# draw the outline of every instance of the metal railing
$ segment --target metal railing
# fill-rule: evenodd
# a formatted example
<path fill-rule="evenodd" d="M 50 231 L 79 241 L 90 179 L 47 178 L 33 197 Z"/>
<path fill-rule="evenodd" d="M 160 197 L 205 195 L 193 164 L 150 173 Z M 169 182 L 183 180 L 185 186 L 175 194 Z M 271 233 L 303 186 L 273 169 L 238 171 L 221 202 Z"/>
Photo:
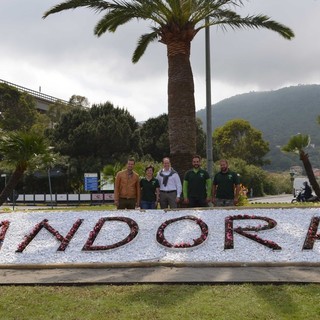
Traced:
<path fill-rule="evenodd" d="M 50 102 L 54 103 L 58 101 L 64 104 L 69 104 L 69 102 L 65 100 L 59 99 L 55 97 L 30 89 L 26 88 L 10 82 L 0 79 L 0 83 L 4 83 L 13 87 L 17 89 L 22 92 L 25 92 L 31 95 L 36 98 Z"/>

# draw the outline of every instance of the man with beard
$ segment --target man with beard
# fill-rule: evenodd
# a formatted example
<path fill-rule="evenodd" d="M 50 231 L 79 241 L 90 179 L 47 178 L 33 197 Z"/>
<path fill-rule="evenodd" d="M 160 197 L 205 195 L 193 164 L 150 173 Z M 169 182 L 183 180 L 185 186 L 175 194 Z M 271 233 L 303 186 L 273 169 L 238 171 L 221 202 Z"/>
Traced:
<path fill-rule="evenodd" d="M 114 198 L 114 202 L 118 210 L 119 209 L 134 209 L 139 206 L 140 192 L 140 188 L 139 175 L 135 172 L 133 170 L 135 164 L 135 160 L 131 157 L 127 162 L 127 169 L 121 171 L 117 173 L 115 181 Z"/>
<path fill-rule="evenodd" d="M 220 171 L 214 177 L 212 191 L 212 200 L 215 206 L 230 206 L 237 205 L 239 200 L 240 184 L 239 174 L 229 170 L 228 164 L 228 160 L 222 159 L 224 160 L 220 160 Z"/>
<path fill-rule="evenodd" d="M 207 171 L 201 168 L 201 158 L 198 154 L 192 157 L 192 164 L 193 168 L 186 172 L 183 183 L 183 189 L 184 203 L 188 205 L 188 207 L 207 207 L 209 202 L 211 201 L 211 185 L 212 185 L 210 177 Z"/>

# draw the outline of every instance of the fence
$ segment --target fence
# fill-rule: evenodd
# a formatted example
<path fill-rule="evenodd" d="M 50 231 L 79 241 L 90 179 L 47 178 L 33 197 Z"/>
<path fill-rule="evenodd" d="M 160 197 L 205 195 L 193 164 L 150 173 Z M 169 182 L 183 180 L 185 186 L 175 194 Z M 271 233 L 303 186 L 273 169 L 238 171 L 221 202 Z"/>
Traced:
<path fill-rule="evenodd" d="M 113 203 L 114 199 L 114 193 L 103 193 L 69 194 L 47 194 L 19 194 L 14 202 L 17 204 L 35 205 L 39 204 L 58 205 L 69 205 L 88 204 L 95 205 L 107 203 Z"/>

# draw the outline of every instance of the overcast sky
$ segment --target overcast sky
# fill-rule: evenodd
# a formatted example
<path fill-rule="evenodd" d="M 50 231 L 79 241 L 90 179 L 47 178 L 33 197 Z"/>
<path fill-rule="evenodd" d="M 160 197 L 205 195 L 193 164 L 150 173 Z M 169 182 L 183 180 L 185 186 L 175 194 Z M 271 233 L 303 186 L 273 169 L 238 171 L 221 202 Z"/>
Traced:
<path fill-rule="evenodd" d="M 0 65 L 0 79 L 8 81 L 38 91 L 41 86 L 41 92 L 67 101 L 74 94 L 87 97 L 91 104 L 109 101 L 116 106 L 125 108 L 140 122 L 167 112 L 167 66 L 166 47 L 160 43 L 152 43 L 137 64 L 131 64 L 131 58 L 140 34 L 149 32 L 149 25 L 144 22 L 133 22 L 120 28 L 113 34 L 105 34 L 99 38 L 93 35 L 93 29 L 100 16 L 88 9 L 80 9 L 54 14 L 43 20 L 42 14 L 61 0 L 0 0 L 0 32 L 1 36 Z M 249 0 L 241 13 L 246 14 L 266 14 L 293 29 L 296 36 L 290 41 L 284 39 L 274 32 L 265 30 L 224 30 L 211 28 L 211 52 L 212 102 L 214 103 L 237 94 L 255 91 L 275 90 L 284 86 L 303 84 L 320 84 L 320 0 Z M 196 106 L 197 110 L 204 108 L 206 103 L 205 76 L 204 31 L 198 34 L 192 43 L 191 60 L 194 75 Z"/>

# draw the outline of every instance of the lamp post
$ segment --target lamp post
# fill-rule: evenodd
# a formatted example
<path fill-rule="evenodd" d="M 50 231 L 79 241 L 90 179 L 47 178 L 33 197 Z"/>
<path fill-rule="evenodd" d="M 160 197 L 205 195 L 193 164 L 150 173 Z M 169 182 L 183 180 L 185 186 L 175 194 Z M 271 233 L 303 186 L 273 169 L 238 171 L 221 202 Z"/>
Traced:
<path fill-rule="evenodd" d="M 210 51 L 210 31 L 209 26 L 205 26 L 205 46 L 206 68 L 206 146 L 207 168 L 210 178 L 213 174 L 213 166 L 212 143 L 212 117 L 211 94 L 211 74 Z M 208 16 L 205 20 L 206 24 L 210 23 Z"/>
<path fill-rule="evenodd" d="M 290 171 L 289 173 L 290 175 L 290 179 L 292 187 L 293 192 L 292 190 L 292 192 L 294 197 L 295 197 L 294 180 L 295 173 L 294 171 Z"/>

